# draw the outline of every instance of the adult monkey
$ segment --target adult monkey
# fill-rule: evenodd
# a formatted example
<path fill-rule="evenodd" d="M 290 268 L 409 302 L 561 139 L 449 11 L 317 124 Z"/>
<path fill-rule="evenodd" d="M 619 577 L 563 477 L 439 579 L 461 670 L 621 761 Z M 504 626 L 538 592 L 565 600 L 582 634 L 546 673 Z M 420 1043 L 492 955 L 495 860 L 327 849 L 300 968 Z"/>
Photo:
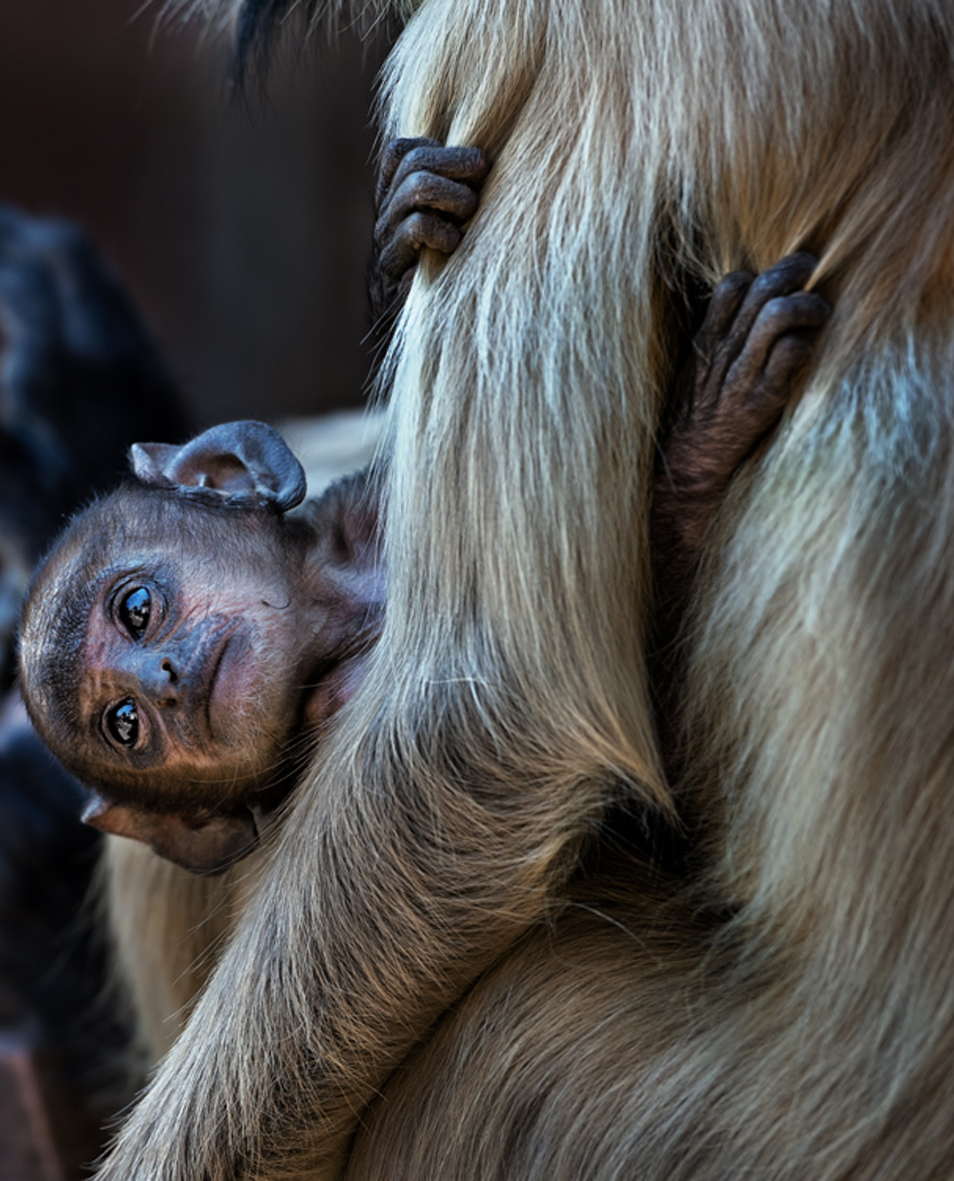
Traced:
<path fill-rule="evenodd" d="M 363 1176 L 944 1177 L 954 1171 L 949 1111 L 954 1045 L 952 824 L 942 796 L 952 776 L 950 494 L 954 17 L 941 0 L 824 3 L 619 0 L 422 0 L 389 63 L 389 130 L 480 145 L 495 161 L 480 210 L 449 266 L 413 287 L 396 343 L 388 540 L 391 610 L 370 680 L 346 712 L 209 987 L 102 1175 L 167 1178 L 331 1174 L 359 1110 L 433 1020 L 496 958 L 499 963 L 384 1095 L 379 1123 L 363 1126 L 350 1166 Z M 645 492 L 674 316 L 667 280 L 709 279 L 742 260 L 759 269 L 798 246 L 814 247 L 837 307 L 809 387 L 784 439 L 728 507 L 697 602 L 685 706 L 685 774 L 676 792 L 709 837 L 690 901 L 648 883 L 638 906 L 632 880 L 614 907 L 611 851 L 561 920 L 546 958 L 538 936 L 499 959 L 559 898 L 583 838 L 622 783 L 664 812 L 676 806 L 661 778 L 641 670 L 646 588 Z M 336 913 L 323 904 L 322 874 L 347 882 L 352 852 L 374 848 L 382 889 L 338 891 Z M 285 4 L 245 5 L 248 31 Z"/>

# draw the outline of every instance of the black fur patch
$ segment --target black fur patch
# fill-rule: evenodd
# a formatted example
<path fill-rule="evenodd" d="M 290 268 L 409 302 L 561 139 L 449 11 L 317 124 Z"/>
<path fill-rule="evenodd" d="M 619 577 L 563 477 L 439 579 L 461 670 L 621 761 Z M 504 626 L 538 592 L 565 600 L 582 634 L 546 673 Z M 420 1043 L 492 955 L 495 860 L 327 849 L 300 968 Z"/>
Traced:
<path fill-rule="evenodd" d="M 235 54 L 233 62 L 233 78 L 241 86 L 245 81 L 251 68 L 264 68 L 278 31 L 281 20 L 292 7 L 292 0 L 244 0 L 238 16 Z M 302 7 L 306 16 L 310 16 L 318 6 L 317 0 L 309 0 Z"/>

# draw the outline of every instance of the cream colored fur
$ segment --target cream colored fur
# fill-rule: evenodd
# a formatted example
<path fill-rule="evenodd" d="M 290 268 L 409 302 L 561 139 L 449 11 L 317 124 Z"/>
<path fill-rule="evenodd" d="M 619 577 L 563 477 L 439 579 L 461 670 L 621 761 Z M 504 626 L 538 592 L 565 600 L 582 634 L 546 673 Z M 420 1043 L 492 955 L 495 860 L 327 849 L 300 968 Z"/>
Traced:
<path fill-rule="evenodd" d="M 481 145 L 495 164 L 460 251 L 416 281 L 394 345 L 388 479 L 389 616 L 369 680 L 318 757 L 230 947 L 99 1178 L 181 1181 L 336 1176 L 366 1105 L 384 1089 L 355 1143 L 353 1175 L 395 1178 L 946 1178 L 954 1175 L 954 826 L 950 805 L 954 751 L 951 248 L 954 211 L 954 9 L 933 0 L 423 0 L 389 61 L 385 131 Z M 675 330 L 669 286 L 745 263 L 759 270 L 801 246 L 821 253 L 819 280 L 836 307 L 803 398 L 768 457 L 727 505 L 697 597 L 685 725 L 690 774 L 669 792 L 655 751 L 642 656 L 648 601 L 646 526 L 653 443 Z M 665 814 L 681 806 L 703 817 L 709 868 L 682 893 L 645 881 L 572 884 L 575 854 L 613 796 L 624 792 Z"/>

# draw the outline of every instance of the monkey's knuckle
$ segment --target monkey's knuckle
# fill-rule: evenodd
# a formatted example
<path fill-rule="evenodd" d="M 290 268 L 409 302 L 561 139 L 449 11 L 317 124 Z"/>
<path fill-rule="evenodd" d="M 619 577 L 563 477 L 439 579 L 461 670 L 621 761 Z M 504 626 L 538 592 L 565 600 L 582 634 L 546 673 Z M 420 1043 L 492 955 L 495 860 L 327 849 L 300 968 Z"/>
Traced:
<path fill-rule="evenodd" d="M 462 231 L 452 223 L 441 221 L 439 231 L 435 236 L 432 246 L 448 254 L 453 252 L 461 242 L 463 235 Z"/>
<path fill-rule="evenodd" d="M 415 210 L 407 216 L 402 224 L 400 232 L 402 237 L 420 242 L 426 231 L 427 217 L 421 210 Z"/>
<path fill-rule="evenodd" d="M 750 344 L 756 344 L 766 336 L 777 334 L 787 327 L 797 318 L 799 306 L 796 296 L 791 295 L 777 295 L 768 299 L 758 313 L 750 338 Z"/>
<path fill-rule="evenodd" d="M 382 174 L 392 171 L 406 158 L 408 154 L 421 147 L 426 141 L 419 138 L 402 137 L 388 142 L 382 152 L 380 169 Z"/>
<path fill-rule="evenodd" d="M 482 179 L 490 169 L 490 159 L 484 151 L 478 148 L 469 149 L 472 170 Z"/>
<path fill-rule="evenodd" d="M 832 314 L 832 307 L 824 298 L 813 292 L 801 292 L 798 304 L 799 310 L 806 323 L 806 328 L 820 327 L 828 321 Z"/>
<path fill-rule="evenodd" d="M 448 149 L 446 161 L 448 166 L 453 168 L 457 176 L 475 182 L 482 180 L 489 167 L 489 162 L 485 154 L 478 148 L 468 146 Z"/>
<path fill-rule="evenodd" d="M 445 253 L 450 253 L 460 241 L 461 233 L 459 229 L 439 214 L 432 212 L 417 212 L 413 218 L 413 225 L 410 231 L 414 241 L 421 247 L 427 247 Z"/>
<path fill-rule="evenodd" d="M 384 150 L 384 157 L 389 159 L 400 158 L 421 144 L 420 138 L 410 137 L 400 137 L 387 143 Z"/>
<path fill-rule="evenodd" d="M 421 169 L 413 172 L 406 177 L 402 183 L 401 189 L 402 199 L 409 204 L 426 204 L 435 200 L 441 189 L 441 180 L 430 171 Z"/>
<path fill-rule="evenodd" d="M 810 276 L 817 263 L 813 256 L 802 253 L 787 256 L 759 275 L 752 288 L 756 293 L 766 295 L 773 292 L 781 293 L 795 290 L 801 288 Z"/>
<path fill-rule="evenodd" d="M 471 189 L 465 185 L 456 185 L 455 190 L 456 203 L 458 207 L 455 211 L 460 216 L 464 218 L 469 218 L 475 213 L 479 203 L 479 199 L 476 193 Z"/>
<path fill-rule="evenodd" d="M 408 152 L 403 161 L 402 165 L 405 175 L 422 172 L 428 172 L 431 168 L 434 157 L 433 149 L 429 147 L 419 146 Z"/>
<path fill-rule="evenodd" d="M 751 286 L 750 295 L 756 299 L 768 300 L 781 289 L 783 290 L 788 285 L 789 277 L 787 272 L 780 272 L 776 267 L 757 275 Z"/>
<path fill-rule="evenodd" d="M 743 268 L 726 274 L 717 284 L 713 291 L 713 299 L 735 296 L 742 290 L 751 285 L 756 277 L 754 273 Z"/>
<path fill-rule="evenodd" d="M 376 247 L 380 248 L 384 246 L 390 237 L 390 224 L 383 214 L 375 223 L 372 233 L 373 242 Z"/>
<path fill-rule="evenodd" d="M 781 335 L 774 346 L 766 368 L 770 376 L 782 380 L 798 367 L 812 347 L 812 337 L 804 335 L 804 329 L 797 332 Z"/>
<path fill-rule="evenodd" d="M 807 251 L 798 251 L 784 257 L 777 265 L 781 268 L 802 273 L 811 273 L 818 265 L 818 257 Z"/>

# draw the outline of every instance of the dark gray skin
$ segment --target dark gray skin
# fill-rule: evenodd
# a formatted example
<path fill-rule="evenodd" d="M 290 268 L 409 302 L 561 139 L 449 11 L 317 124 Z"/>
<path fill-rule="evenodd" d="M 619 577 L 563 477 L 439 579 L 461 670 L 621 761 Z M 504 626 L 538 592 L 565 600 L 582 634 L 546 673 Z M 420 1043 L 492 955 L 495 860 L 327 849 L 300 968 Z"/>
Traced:
<path fill-rule="evenodd" d="M 388 325 L 401 307 L 415 275 L 421 251 L 425 247 L 449 256 L 462 240 L 465 224 L 477 210 L 480 188 L 491 165 L 481 150 L 468 147 L 446 147 L 430 139 L 399 139 L 387 144 L 382 155 L 376 189 L 377 218 L 373 238 L 372 270 L 369 285 L 375 323 Z"/>

